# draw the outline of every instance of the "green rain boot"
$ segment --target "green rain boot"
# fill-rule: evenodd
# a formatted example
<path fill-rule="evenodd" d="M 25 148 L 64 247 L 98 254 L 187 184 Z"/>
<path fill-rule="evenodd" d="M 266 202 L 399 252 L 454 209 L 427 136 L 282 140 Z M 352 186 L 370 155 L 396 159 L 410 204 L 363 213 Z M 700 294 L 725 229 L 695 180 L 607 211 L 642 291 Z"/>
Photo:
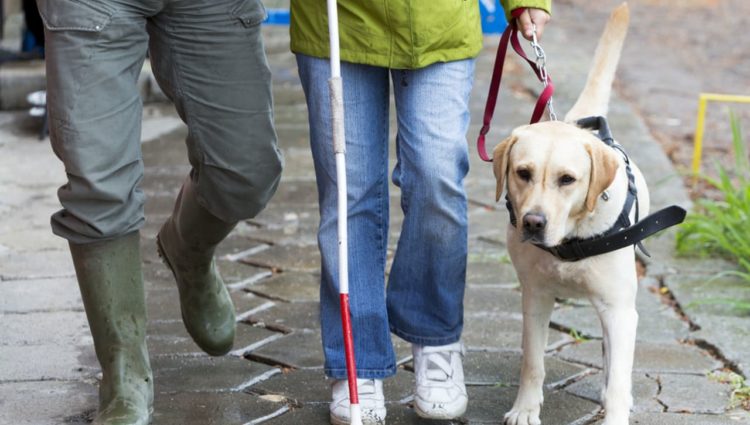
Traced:
<path fill-rule="evenodd" d="M 176 201 L 172 216 L 164 223 L 157 236 L 157 246 L 159 254 L 173 273 L 176 280 L 179 292 L 183 322 L 188 332 L 199 347 L 209 355 L 218 356 L 228 353 L 232 349 L 236 327 L 234 306 L 224 283 L 217 270 L 214 258 L 215 248 L 233 229 L 237 223 L 227 223 L 214 216 L 198 203 L 189 177 L 183 185 Z"/>
<path fill-rule="evenodd" d="M 112 240 L 87 244 L 69 244 L 82 297 L 96 352 L 103 374 L 99 389 L 99 410 L 94 421 L 94 425 L 144 425 L 150 422 L 153 407 L 153 381 L 146 344 L 146 314 L 141 266 L 139 232 Z"/>

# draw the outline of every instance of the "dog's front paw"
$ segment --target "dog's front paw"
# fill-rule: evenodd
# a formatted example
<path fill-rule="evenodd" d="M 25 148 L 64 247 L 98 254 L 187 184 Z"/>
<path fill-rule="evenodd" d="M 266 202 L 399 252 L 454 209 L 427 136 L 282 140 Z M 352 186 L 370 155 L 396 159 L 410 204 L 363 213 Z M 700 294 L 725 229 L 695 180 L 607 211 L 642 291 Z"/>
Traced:
<path fill-rule="evenodd" d="M 541 405 L 537 403 L 533 406 L 518 407 L 514 406 L 511 411 L 505 414 L 504 419 L 504 425 L 542 425 L 539 417 Z"/>

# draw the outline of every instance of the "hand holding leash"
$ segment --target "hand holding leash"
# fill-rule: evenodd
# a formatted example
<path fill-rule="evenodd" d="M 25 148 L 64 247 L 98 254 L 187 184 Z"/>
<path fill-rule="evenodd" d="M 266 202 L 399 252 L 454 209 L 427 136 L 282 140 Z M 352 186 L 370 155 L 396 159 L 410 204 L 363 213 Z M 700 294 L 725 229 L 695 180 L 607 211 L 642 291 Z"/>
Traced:
<path fill-rule="evenodd" d="M 541 9 L 527 8 L 520 15 L 516 20 L 516 24 L 520 33 L 521 33 L 523 37 L 530 41 L 531 41 L 534 36 L 541 38 L 546 24 L 551 18 L 547 12 Z"/>

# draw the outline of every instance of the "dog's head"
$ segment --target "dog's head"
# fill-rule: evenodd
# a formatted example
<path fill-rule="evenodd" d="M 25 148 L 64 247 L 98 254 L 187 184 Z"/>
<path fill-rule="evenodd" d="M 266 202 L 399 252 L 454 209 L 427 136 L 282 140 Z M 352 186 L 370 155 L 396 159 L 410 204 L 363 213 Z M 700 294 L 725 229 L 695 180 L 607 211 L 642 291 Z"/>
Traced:
<path fill-rule="evenodd" d="M 589 131 L 568 123 L 554 121 L 519 127 L 494 149 L 494 171 L 497 182 L 496 199 L 499 200 L 506 186 L 519 231 L 523 232 L 524 240 L 547 246 L 555 246 L 576 228 L 579 221 L 594 211 L 599 197 L 613 183 L 619 164 L 615 152 Z"/>

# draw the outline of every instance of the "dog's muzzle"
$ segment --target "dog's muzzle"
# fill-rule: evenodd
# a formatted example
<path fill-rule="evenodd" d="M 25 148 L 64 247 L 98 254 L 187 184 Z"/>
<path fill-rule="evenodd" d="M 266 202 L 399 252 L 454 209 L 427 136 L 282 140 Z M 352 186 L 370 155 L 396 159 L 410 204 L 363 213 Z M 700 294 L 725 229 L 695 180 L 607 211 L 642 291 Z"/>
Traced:
<path fill-rule="evenodd" d="M 528 213 L 523 216 L 522 223 L 523 227 L 524 241 L 528 241 L 539 244 L 544 244 L 544 233 L 546 228 L 547 220 L 545 215 L 541 213 Z"/>

